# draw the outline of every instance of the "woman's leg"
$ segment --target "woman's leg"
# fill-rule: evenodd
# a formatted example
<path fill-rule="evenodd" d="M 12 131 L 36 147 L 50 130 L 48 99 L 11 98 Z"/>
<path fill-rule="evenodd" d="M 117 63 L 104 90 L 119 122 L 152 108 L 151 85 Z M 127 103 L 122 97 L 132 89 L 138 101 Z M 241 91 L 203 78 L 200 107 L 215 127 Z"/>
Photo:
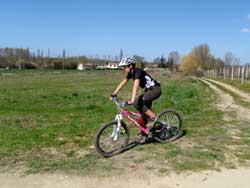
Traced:
<path fill-rule="evenodd" d="M 143 113 L 143 105 L 144 107 L 143 96 L 145 94 L 143 94 L 137 97 L 136 98 L 133 104 L 136 109 L 141 113 Z"/>
<path fill-rule="evenodd" d="M 137 97 L 134 103 L 134 107 L 141 113 L 144 113 L 145 114 L 152 119 L 154 119 L 156 115 L 153 113 L 151 109 L 152 105 L 152 101 L 148 101 L 149 97 L 148 99 L 146 92 L 145 94 L 143 94 Z M 144 95 L 146 94 L 146 101 Z"/>
<path fill-rule="evenodd" d="M 156 87 L 149 90 L 148 90 L 143 94 L 137 97 L 134 103 L 135 108 L 141 113 L 146 114 L 149 119 L 154 119 L 156 118 L 156 114 L 152 111 L 152 101 L 160 97 L 161 93 L 161 89 L 160 87 Z"/>
<path fill-rule="evenodd" d="M 145 112 L 144 113 L 151 119 L 155 119 L 156 118 L 156 114 L 151 110 L 149 109 Z"/>
<path fill-rule="evenodd" d="M 143 108 L 144 113 L 148 115 L 151 119 L 154 119 L 156 116 L 154 112 L 152 110 L 152 102 L 158 98 L 160 97 L 161 93 L 161 88 L 159 87 L 153 87 L 155 88 L 146 91 L 143 96 L 143 101 L 145 105 Z"/>

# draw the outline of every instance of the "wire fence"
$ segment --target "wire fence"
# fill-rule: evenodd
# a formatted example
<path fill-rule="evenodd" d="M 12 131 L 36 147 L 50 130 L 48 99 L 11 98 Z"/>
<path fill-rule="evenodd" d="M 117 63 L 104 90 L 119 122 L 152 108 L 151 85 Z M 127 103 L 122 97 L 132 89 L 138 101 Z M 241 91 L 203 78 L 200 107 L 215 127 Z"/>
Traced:
<path fill-rule="evenodd" d="M 213 69 L 205 71 L 204 75 L 207 77 L 214 78 L 221 78 L 235 80 L 241 80 L 242 84 L 246 81 L 250 82 L 250 67 L 249 65 L 247 66 L 230 66 L 218 69 Z"/>

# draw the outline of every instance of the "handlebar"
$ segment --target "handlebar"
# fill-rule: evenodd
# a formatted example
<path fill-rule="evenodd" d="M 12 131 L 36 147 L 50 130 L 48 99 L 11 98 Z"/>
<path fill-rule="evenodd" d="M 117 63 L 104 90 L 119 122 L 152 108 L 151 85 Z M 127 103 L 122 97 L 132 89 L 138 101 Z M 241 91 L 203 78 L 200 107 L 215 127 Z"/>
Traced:
<path fill-rule="evenodd" d="M 112 100 L 116 105 L 119 109 L 124 108 L 125 106 L 129 106 L 131 105 L 126 102 L 123 102 L 119 100 L 117 96 L 113 97 L 112 96 Z"/>

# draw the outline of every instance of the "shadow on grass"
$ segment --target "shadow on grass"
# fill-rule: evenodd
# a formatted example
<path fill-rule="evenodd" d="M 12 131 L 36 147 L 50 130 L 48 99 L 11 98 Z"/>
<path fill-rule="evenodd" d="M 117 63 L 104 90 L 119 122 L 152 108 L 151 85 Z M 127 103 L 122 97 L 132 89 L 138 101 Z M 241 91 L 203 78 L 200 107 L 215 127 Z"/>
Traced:
<path fill-rule="evenodd" d="M 154 143 L 165 144 L 169 142 L 161 143 L 157 142 L 156 140 L 151 137 L 149 138 L 145 141 L 146 142 L 140 143 L 135 141 L 135 140 L 129 143 L 125 149 L 119 153 L 119 154 L 123 153 L 132 149 L 138 145 L 142 145 Z M 185 130 L 184 129 L 181 133 L 175 140 L 171 141 L 172 142 L 176 142 L 174 141 L 178 140 L 187 134 L 187 131 Z"/>

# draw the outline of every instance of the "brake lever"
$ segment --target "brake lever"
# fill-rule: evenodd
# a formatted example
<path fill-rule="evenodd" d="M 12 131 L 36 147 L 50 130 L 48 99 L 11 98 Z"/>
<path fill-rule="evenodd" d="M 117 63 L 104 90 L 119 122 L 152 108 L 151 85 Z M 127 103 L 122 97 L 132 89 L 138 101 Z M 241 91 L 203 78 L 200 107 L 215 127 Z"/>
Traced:
<path fill-rule="evenodd" d="M 134 104 L 129 104 L 128 101 L 127 102 L 123 102 L 122 105 L 124 107 L 128 106 L 132 106 Z"/>
<path fill-rule="evenodd" d="M 127 106 L 128 105 L 127 102 L 121 102 L 121 105 L 123 108 Z"/>
<path fill-rule="evenodd" d="M 115 96 L 116 97 L 112 97 L 112 101 L 116 103 L 118 102 L 118 98 Z"/>

